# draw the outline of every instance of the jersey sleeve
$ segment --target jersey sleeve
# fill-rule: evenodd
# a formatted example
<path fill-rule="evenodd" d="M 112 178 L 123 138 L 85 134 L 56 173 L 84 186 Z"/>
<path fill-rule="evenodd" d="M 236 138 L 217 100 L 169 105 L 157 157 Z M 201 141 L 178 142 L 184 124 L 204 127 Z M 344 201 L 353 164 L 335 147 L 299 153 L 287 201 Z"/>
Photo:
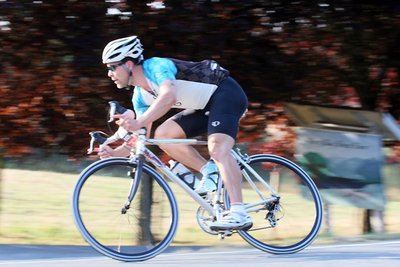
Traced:
<path fill-rule="evenodd" d="M 155 57 L 148 60 L 146 62 L 143 67 L 145 72 L 146 78 L 147 76 L 150 80 L 152 82 L 158 86 L 160 86 L 164 81 L 169 80 L 175 80 L 176 78 L 175 76 L 177 72 L 177 69 L 175 65 L 172 60 L 165 58 L 159 58 Z"/>
<path fill-rule="evenodd" d="M 145 103 L 141 90 L 143 90 L 139 87 L 135 87 L 134 92 L 132 98 L 132 104 L 135 111 L 137 117 L 140 117 L 149 107 L 149 105 Z"/>

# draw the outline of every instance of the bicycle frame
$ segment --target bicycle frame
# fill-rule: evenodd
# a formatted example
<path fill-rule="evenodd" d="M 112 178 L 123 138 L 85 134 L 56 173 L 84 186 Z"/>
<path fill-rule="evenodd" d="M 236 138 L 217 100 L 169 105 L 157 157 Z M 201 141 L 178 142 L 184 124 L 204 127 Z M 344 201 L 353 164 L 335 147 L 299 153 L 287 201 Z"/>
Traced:
<path fill-rule="evenodd" d="M 212 205 L 205 199 L 198 194 L 192 189 L 182 180 L 170 170 L 170 168 L 161 161 L 146 145 L 174 144 L 197 145 L 206 145 L 207 141 L 200 141 L 196 139 L 150 139 L 146 138 L 146 134 L 144 129 L 137 131 L 138 138 L 135 145 L 135 149 L 131 153 L 130 160 L 133 164 L 136 161 L 137 165 L 134 182 L 131 189 L 126 207 L 129 208 L 130 201 L 132 200 L 136 193 L 141 179 L 142 167 L 146 159 L 149 162 L 159 170 L 163 174 L 179 186 L 194 200 L 212 216 L 218 218 L 222 216 L 222 212 L 217 205 Z M 231 153 L 235 160 L 246 170 L 243 170 L 244 178 L 248 181 L 252 188 L 260 197 L 261 201 L 254 203 L 245 204 L 245 208 L 250 212 L 258 211 L 260 208 L 255 207 L 262 205 L 264 206 L 279 199 L 277 192 L 257 174 L 257 172 L 249 166 L 246 162 L 247 155 L 243 155 L 233 149 L 232 148 Z M 271 192 L 272 197 L 265 198 L 255 183 L 250 178 L 246 171 L 251 172 L 263 186 Z M 219 181 L 214 203 L 221 203 L 221 195 L 222 183 L 221 179 Z"/>
<path fill-rule="evenodd" d="M 200 141 L 196 139 L 151 139 L 146 137 L 146 128 L 140 129 L 132 133 L 120 127 L 116 133 L 110 137 L 99 131 L 90 132 L 91 140 L 88 154 L 95 151 L 94 144 L 106 145 L 120 139 L 130 145 L 134 144 L 129 156 L 106 159 L 93 163 L 81 172 L 72 197 L 72 205 L 75 222 L 82 235 L 91 246 L 104 255 L 123 261 L 140 261 L 147 260 L 161 253 L 172 241 L 177 230 L 179 215 L 177 199 L 166 180 L 170 180 L 186 192 L 199 206 L 196 215 L 197 222 L 202 230 L 208 234 L 217 235 L 222 239 L 236 233 L 253 246 L 263 251 L 275 254 L 289 254 L 297 252 L 308 246 L 316 237 L 320 229 L 322 220 L 322 201 L 317 187 L 308 174 L 297 164 L 283 157 L 270 154 L 247 155 L 236 148 L 231 149 L 231 154 L 240 169 L 243 185 L 242 191 L 245 209 L 252 218 L 252 228 L 224 228 L 214 227 L 214 223 L 219 221 L 230 210 L 231 200 L 227 191 L 223 187 L 223 179 L 218 179 L 217 190 L 204 196 L 199 195 L 155 155 L 148 146 L 153 145 L 206 145 L 207 141 Z M 146 214 L 142 208 L 144 198 L 154 196 L 138 193 L 142 178 L 146 174 L 156 181 L 153 192 L 160 192 L 160 198 L 166 197 L 168 202 L 160 201 L 161 205 L 149 210 L 148 204 L 153 205 L 152 199 L 146 203 Z M 105 188 L 103 182 L 111 183 L 110 188 L 119 193 L 115 203 L 96 194 Z M 124 114 L 130 112 L 114 101 L 110 101 L 110 119 L 115 114 Z M 128 171 L 128 179 L 111 180 L 102 178 L 114 172 L 114 167 L 119 171 Z M 141 220 L 142 215 L 153 217 L 153 213 L 168 217 L 165 227 L 159 227 L 157 220 Z M 159 237 L 153 240 L 152 233 L 153 228 L 160 232 Z M 142 229 L 148 235 L 142 241 Z M 293 229 L 297 232 L 287 234 L 288 229 Z M 115 176 L 125 176 L 116 171 Z M 159 214 L 158 207 L 161 207 L 163 213 Z M 126 201 L 121 209 L 121 200 Z M 103 232 L 107 232 L 107 238 L 103 237 Z M 115 218 L 119 212 L 117 225 Z M 142 221 L 148 229 L 143 229 Z M 126 188 L 125 181 L 131 184 Z M 166 212 L 163 212 L 165 204 Z"/>

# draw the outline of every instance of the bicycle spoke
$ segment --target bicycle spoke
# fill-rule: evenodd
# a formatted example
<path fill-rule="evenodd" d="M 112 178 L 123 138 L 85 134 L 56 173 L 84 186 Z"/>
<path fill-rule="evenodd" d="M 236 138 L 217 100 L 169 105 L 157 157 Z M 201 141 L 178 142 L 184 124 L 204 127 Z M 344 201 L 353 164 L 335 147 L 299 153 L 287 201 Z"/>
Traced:
<path fill-rule="evenodd" d="M 250 157 L 248 164 L 253 170 L 249 171 L 245 169 L 242 171 L 244 175 L 243 186 L 243 197 L 250 215 L 253 220 L 253 227 L 247 231 L 239 231 L 240 235 L 253 246 L 265 251 L 278 254 L 283 253 L 294 253 L 310 244 L 317 234 L 321 225 L 322 215 L 322 204 L 317 190 L 311 179 L 295 164 L 283 158 L 271 155 L 258 155 Z M 257 206 L 251 204 L 264 201 L 265 201 Z M 225 202 L 229 202 L 228 196 Z"/>
<path fill-rule="evenodd" d="M 127 173 L 134 167 L 125 159 L 114 159 L 103 165 L 88 170 L 82 177 L 75 190 L 73 202 L 75 217 L 78 227 L 85 239 L 96 249 L 108 256 L 125 261 L 138 261 L 153 257 L 165 249 L 172 240 L 177 226 L 177 211 L 176 202 L 166 182 L 151 169 L 143 169 L 142 183 L 147 183 L 146 187 L 142 186 L 134 196 L 129 208 L 125 212 L 121 211 L 127 200 L 132 179 Z M 146 190 L 151 190 L 152 194 L 148 194 Z"/>

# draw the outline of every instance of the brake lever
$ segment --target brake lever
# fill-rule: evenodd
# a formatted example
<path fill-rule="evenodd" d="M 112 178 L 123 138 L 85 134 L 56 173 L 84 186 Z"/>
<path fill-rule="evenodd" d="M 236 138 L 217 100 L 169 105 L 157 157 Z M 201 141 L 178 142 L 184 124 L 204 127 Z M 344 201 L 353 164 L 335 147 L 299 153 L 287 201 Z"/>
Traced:
<path fill-rule="evenodd" d="M 94 149 L 95 142 L 101 143 L 100 144 L 100 145 L 105 143 L 107 140 L 108 139 L 107 134 L 103 133 L 105 132 L 97 131 L 93 131 L 88 134 L 91 136 L 90 145 L 87 153 L 89 154 L 93 153 Z"/>
<path fill-rule="evenodd" d="M 95 143 L 97 142 L 101 145 L 106 145 L 114 142 L 120 139 L 124 140 L 126 142 L 131 141 L 132 143 L 133 139 L 132 134 L 120 126 L 117 131 L 112 136 L 108 137 L 108 135 L 103 132 L 99 131 L 93 131 L 89 133 L 90 137 L 91 135 L 90 146 L 88 150 L 88 154 L 93 153 Z M 131 114 L 135 119 L 135 112 L 120 105 L 118 101 L 109 101 L 110 109 L 109 115 L 110 117 L 109 122 L 115 121 L 114 120 L 113 116 L 117 114 Z"/>
<path fill-rule="evenodd" d="M 108 102 L 110 106 L 110 110 L 109 114 L 110 118 L 108 122 L 110 122 L 114 121 L 113 115 L 123 114 L 128 111 L 129 111 L 128 109 L 120 105 L 118 101 L 110 101 Z"/>

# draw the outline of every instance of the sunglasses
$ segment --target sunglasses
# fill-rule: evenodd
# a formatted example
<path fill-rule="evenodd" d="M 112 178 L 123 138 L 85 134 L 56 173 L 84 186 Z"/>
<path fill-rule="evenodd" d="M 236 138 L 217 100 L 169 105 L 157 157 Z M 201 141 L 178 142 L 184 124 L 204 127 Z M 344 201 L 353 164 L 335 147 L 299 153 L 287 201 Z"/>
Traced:
<path fill-rule="evenodd" d="M 119 63 L 107 66 L 107 70 L 114 72 L 118 67 L 124 64 L 125 64 L 125 62 L 121 62 Z"/>

